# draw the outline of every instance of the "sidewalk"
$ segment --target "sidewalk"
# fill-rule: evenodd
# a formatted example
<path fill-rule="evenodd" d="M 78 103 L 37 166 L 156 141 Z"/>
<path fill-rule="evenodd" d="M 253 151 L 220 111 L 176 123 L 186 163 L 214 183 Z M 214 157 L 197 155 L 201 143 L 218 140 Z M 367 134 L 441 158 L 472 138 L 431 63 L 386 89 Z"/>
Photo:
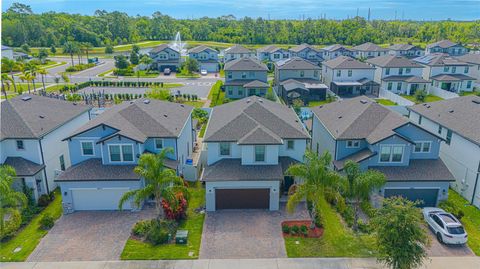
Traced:
<path fill-rule="evenodd" d="M 53 268 L 70 269 L 121 269 L 125 268 L 132 269 L 145 269 L 149 268 L 176 269 L 243 269 L 259 268 L 266 269 L 352 269 L 364 269 L 385 268 L 376 263 L 375 259 L 328 258 L 303 258 L 301 259 L 222 259 L 200 260 L 184 260 L 170 261 L 166 260 L 152 261 L 116 261 L 94 262 L 60 262 L 16 263 L 0 263 L 0 268 L 5 269 L 49 269 Z M 434 257 L 423 266 L 424 269 L 476 269 L 480 268 L 480 257 Z"/>

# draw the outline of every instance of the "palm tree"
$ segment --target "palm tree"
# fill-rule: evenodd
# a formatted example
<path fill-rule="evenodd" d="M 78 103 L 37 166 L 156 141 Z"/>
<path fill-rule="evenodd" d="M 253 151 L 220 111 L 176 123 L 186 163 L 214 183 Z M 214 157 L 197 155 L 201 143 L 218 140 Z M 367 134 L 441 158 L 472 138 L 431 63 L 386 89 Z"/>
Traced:
<path fill-rule="evenodd" d="M 16 174 L 15 170 L 10 166 L 6 165 L 2 165 L 0 168 L 0 230 L 3 234 L 5 227 L 5 220 L 7 215 L 12 213 L 23 207 L 27 205 L 27 197 L 23 193 L 15 191 L 12 187 Z"/>
<path fill-rule="evenodd" d="M 7 98 L 7 93 L 5 87 L 6 84 L 8 91 L 10 90 L 10 82 L 14 81 L 7 75 L 9 74 L 3 73 L 2 75 L 1 73 L 2 90 L 3 93 L 5 97 L 6 100 Z"/>
<path fill-rule="evenodd" d="M 122 209 L 124 204 L 132 199 L 136 206 L 140 206 L 144 200 L 153 197 L 155 202 L 155 206 L 159 219 L 162 214 L 161 202 L 163 198 L 169 201 L 175 201 L 175 194 L 179 192 L 187 193 L 182 179 L 176 175 L 175 171 L 166 167 L 164 163 L 167 155 L 173 153 L 173 148 L 166 148 L 157 154 L 151 154 L 149 153 L 141 155 L 137 167 L 133 170 L 144 179 L 146 184 L 144 188 L 127 192 L 121 197 L 119 204 L 120 211 Z"/>
<path fill-rule="evenodd" d="M 19 77 L 22 82 L 25 81 L 27 82 L 28 91 L 30 94 L 30 88 L 31 74 L 29 72 L 25 72 L 25 70 Z"/>
<path fill-rule="evenodd" d="M 87 59 L 87 64 L 88 62 L 89 54 L 89 50 L 93 47 L 91 43 L 90 42 L 87 42 L 83 43 L 83 49 L 85 50 Z"/>
<path fill-rule="evenodd" d="M 295 192 L 288 197 L 287 208 L 289 212 L 293 212 L 298 204 L 305 199 L 311 206 L 311 210 L 309 212 L 312 222 L 311 227 L 315 227 L 315 221 L 318 213 L 317 210 L 317 199 L 325 194 L 326 191 L 333 189 L 339 184 L 341 177 L 335 172 L 329 169 L 332 159 L 331 155 L 327 151 L 321 156 L 320 156 L 309 150 L 305 154 L 305 163 L 301 163 L 292 165 L 287 169 L 286 174 L 297 178 L 302 182 L 295 185 Z"/>
<path fill-rule="evenodd" d="M 13 73 L 13 70 L 19 66 L 19 64 L 13 60 L 12 60 L 5 57 L 1 59 L 2 63 L 2 68 L 4 68 L 11 74 L 12 82 L 12 83 L 14 87 L 14 91 L 17 92 L 17 90 Z"/>
<path fill-rule="evenodd" d="M 42 68 L 43 69 L 38 70 L 38 73 L 41 75 L 43 87 L 43 91 L 46 92 L 45 82 L 44 79 L 45 77 L 48 73 L 46 69 Z"/>
<path fill-rule="evenodd" d="M 68 41 L 64 43 L 63 50 L 64 53 L 70 54 L 72 65 L 73 67 L 74 65 L 73 55 L 78 51 L 78 48 L 76 44 L 72 41 Z"/>
<path fill-rule="evenodd" d="M 346 177 L 346 188 L 345 194 L 349 203 L 351 203 L 354 210 L 354 217 L 353 230 L 357 232 L 358 226 L 358 214 L 361 202 L 365 201 L 369 201 L 370 195 L 373 191 L 382 187 L 386 182 L 386 178 L 384 174 L 378 171 L 373 170 L 369 170 L 362 172 L 358 163 L 357 163 L 350 160 L 345 163 L 344 170 Z"/>
<path fill-rule="evenodd" d="M 38 69 L 37 65 L 31 62 L 29 62 L 24 66 L 24 70 L 30 74 L 31 76 L 31 80 L 33 85 L 34 93 L 36 90 L 35 80 L 38 70 Z"/>

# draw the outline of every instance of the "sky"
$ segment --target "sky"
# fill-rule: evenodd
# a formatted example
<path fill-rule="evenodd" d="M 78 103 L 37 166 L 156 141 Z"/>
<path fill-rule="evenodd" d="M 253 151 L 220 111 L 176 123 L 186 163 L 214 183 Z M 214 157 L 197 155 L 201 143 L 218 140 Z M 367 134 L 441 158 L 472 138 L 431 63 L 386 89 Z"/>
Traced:
<path fill-rule="evenodd" d="M 360 16 L 367 17 L 369 7 L 372 19 L 381 19 L 442 20 L 448 19 L 457 20 L 480 20 L 480 0 L 229 0 L 145 0 L 141 1 L 137 0 L 2 0 L 2 10 L 5 11 L 14 2 L 19 2 L 30 5 L 35 13 L 41 13 L 51 11 L 92 15 L 96 9 L 125 12 L 131 15 L 150 15 L 156 11 L 178 18 L 184 18 L 215 17 L 232 14 L 238 18 L 246 16 L 276 19 L 293 19 L 326 17 L 332 19 L 343 19 L 356 16 L 357 12 Z"/>

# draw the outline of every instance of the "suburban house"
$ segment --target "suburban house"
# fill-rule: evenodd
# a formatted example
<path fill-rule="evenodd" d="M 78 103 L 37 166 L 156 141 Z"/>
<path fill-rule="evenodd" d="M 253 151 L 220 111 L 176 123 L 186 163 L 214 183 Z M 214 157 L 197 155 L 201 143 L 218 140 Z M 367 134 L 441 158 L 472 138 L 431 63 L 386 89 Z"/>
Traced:
<path fill-rule="evenodd" d="M 384 173 L 388 182 L 377 192 L 373 192 L 373 197 L 380 197 L 403 196 L 413 201 L 420 200 L 424 203 L 420 206 L 436 206 L 439 201 L 447 199 L 449 183 L 455 179 L 439 156 L 440 143 L 444 139 L 431 132 L 423 129 L 396 112 L 387 108 L 364 96 L 354 97 L 312 108 L 313 116 L 311 149 L 318 154 L 328 151 L 333 157 L 333 168 L 338 171 L 342 171 L 346 162 L 350 160 L 358 163 L 362 170 L 373 169 Z"/>
<path fill-rule="evenodd" d="M 471 53 L 456 57 L 459 60 L 466 63 L 470 64 L 469 73 L 469 75 L 475 79 L 475 85 L 480 87 L 480 54 L 478 53 L 472 54 L 474 53 Z"/>
<path fill-rule="evenodd" d="M 59 175 L 55 182 L 61 187 L 64 212 L 69 213 L 79 210 L 116 210 L 120 199 L 125 192 L 144 187 L 144 180 L 133 171 L 142 153 L 157 153 L 166 148 L 170 148 L 174 151 L 169 153 L 165 162 L 166 167 L 176 170 L 178 175 L 184 175 L 189 169 L 187 160 L 191 157 L 195 135 L 192 126 L 191 112 L 193 108 L 186 105 L 164 101 L 144 99 L 139 99 L 114 106 L 73 132 L 63 140 L 68 142 L 72 166 Z M 124 209 L 134 209 L 133 204 L 126 204 Z"/>
<path fill-rule="evenodd" d="M 301 99 L 305 105 L 312 101 L 318 101 L 325 100 L 328 87 L 321 83 L 320 76 L 321 67 L 307 60 L 298 57 L 294 57 L 289 59 L 281 61 L 275 63 L 275 75 L 274 84 L 276 89 L 277 95 L 283 99 L 287 104 L 291 104 L 294 99 Z"/>
<path fill-rule="evenodd" d="M 388 49 L 384 48 L 381 47 L 375 44 L 370 42 L 367 42 L 360 45 L 356 46 L 351 49 L 354 53 L 355 58 L 365 59 L 370 58 L 386 55 L 388 53 Z"/>
<path fill-rule="evenodd" d="M 427 45 L 425 52 L 426 56 L 427 54 L 440 53 L 444 53 L 448 54 L 452 56 L 458 56 L 466 54 L 470 50 L 459 43 L 456 43 L 449 40 L 442 40 L 437 42 Z"/>
<path fill-rule="evenodd" d="M 390 55 L 408 57 L 406 58 L 411 58 L 423 56 L 425 52 L 424 50 L 416 46 L 409 44 L 394 44 L 388 47 L 389 52 L 388 52 Z"/>
<path fill-rule="evenodd" d="M 219 64 L 218 51 L 209 47 L 202 45 L 200 45 L 188 50 L 188 56 L 193 59 L 197 60 L 198 61 L 200 70 L 205 70 L 208 72 L 218 72 L 219 70 Z"/>
<path fill-rule="evenodd" d="M 469 75 L 471 64 L 467 63 L 449 55 L 444 53 L 434 53 L 413 59 L 418 63 L 424 65 L 423 76 L 424 80 L 430 80 L 432 86 L 447 91 L 459 93 L 463 91 L 473 91 L 473 86 L 475 79 Z"/>
<path fill-rule="evenodd" d="M 227 62 L 224 67 L 225 73 L 225 81 L 224 85 L 227 98 L 237 99 L 252 95 L 263 96 L 267 93 L 269 86 L 267 79 L 267 75 L 268 69 L 266 65 L 255 58 L 249 57 L 245 58 L 241 58 Z"/>
<path fill-rule="evenodd" d="M 337 58 L 335 57 L 343 56 L 354 57 L 355 55 L 354 51 L 343 46 L 338 44 L 334 44 L 323 48 L 321 50 L 324 60 L 331 60 Z"/>
<path fill-rule="evenodd" d="M 376 68 L 374 79 L 379 84 L 381 89 L 390 91 L 399 94 L 413 95 L 418 90 L 428 90 L 429 80 L 422 78 L 422 74 L 424 67 L 420 64 L 407 58 L 400 56 L 387 55 L 379 57 L 366 60 L 368 63 Z"/>
<path fill-rule="evenodd" d="M 286 49 L 280 48 L 273 45 L 270 45 L 257 49 L 257 57 L 260 61 L 265 62 L 277 62 L 286 59 L 290 58 L 290 51 Z"/>
<path fill-rule="evenodd" d="M 298 45 L 289 49 L 291 55 L 289 56 L 294 57 L 298 57 L 307 60 L 316 64 L 319 64 L 324 60 L 321 51 L 313 46 L 305 43 Z"/>
<path fill-rule="evenodd" d="M 442 137 L 444 140 L 440 147 L 440 157 L 454 176 L 455 182 L 450 185 L 473 205 L 480 208 L 480 135 L 479 127 L 480 125 L 480 96 L 469 96 L 461 97 L 408 107 L 410 120 L 425 129 Z"/>
<path fill-rule="evenodd" d="M 220 209 L 255 208 L 279 210 L 279 196 L 293 184 L 293 178 L 284 175 L 290 164 L 302 162 L 309 135 L 294 111 L 286 106 L 255 96 L 247 98 L 215 107 L 212 110 L 203 142 L 207 149 L 207 164 L 202 174 L 202 179 L 206 186 L 206 211 L 214 211 Z"/>
<path fill-rule="evenodd" d="M 254 51 L 248 49 L 240 45 L 235 45 L 233 46 L 228 48 L 223 51 L 224 56 L 223 61 L 226 62 L 243 58 L 247 57 L 249 58 L 254 57 L 256 56 Z"/>
<path fill-rule="evenodd" d="M 35 201 L 43 194 L 48 194 L 58 186 L 54 180 L 59 172 L 70 167 L 71 161 L 68 152 L 68 143 L 62 141 L 65 134 L 73 131 L 89 121 L 91 107 L 52 98 L 35 95 L 25 94 L 1 102 L 0 162 L 2 164 L 12 166 L 16 171 L 18 179 L 15 183 L 16 189 L 21 190 L 25 187 L 31 188 Z"/>
<path fill-rule="evenodd" d="M 367 94 L 378 96 L 379 84 L 374 81 L 374 76 L 375 68 L 369 65 L 347 56 L 339 56 L 334 59 L 323 62 L 322 77 L 323 81 L 330 89 L 334 93 L 340 96 L 362 95 Z"/>
<path fill-rule="evenodd" d="M 162 72 L 168 67 L 171 71 L 176 71 L 179 69 L 181 62 L 181 53 L 167 44 L 163 44 L 156 47 L 149 51 L 149 54 L 153 61 L 151 67 L 158 70 Z"/>

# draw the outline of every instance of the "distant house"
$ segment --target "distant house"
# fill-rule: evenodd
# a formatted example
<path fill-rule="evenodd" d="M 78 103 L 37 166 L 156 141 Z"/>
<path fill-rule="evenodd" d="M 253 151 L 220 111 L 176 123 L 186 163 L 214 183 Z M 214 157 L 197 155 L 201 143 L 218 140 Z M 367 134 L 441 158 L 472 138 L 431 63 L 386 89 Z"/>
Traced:
<path fill-rule="evenodd" d="M 181 57 L 180 52 L 166 44 L 163 44 L 156 47 L 149 51 L 149 54 L 153 61 L 152 65 L 151 67 L 160 71 L 163 72 L 165 68 L 170 68 L 171 71 L 176 71 L 179 69 L 181 62 Z"/>
<path fill-rule="evenodd" d="M 427 45 L 425 52 L 425 54 L 441 53 L 445 53 L 450 55 L 453 56 L 460 56 L 465 54 L 468 53 L 468 48 L 465 47 L 459 43 L 456 43 L 449 40 L 443 40 Z"/>
<path fill-rule="evenodd" d="M 456 58 L 462 62 L 464 62 L 470 64 L 469 71 L 469 75 L 475 79 L 475 85 L 479 87 L 480 87 L 480 54 L 474 53 L 476 54 L 471 53 L 460 56 L 456 57 Z"/>
<path fill-rule="evenodd" d="M 89 121 L 91 107 L 52 98 L 35 95 L 25 94 L 3 101 L 1 105 L 0 163 L 12 166 L 15 170 L 18 178 L 15 182 L 15 188 L 21 191 L 25 187 L 32 189 L 34 199 L 38 200 L 41 195 L 51 193 L 58 185 L 54 180 L 59 172 L 69 168 L 71 164 L 70 157 L 68 153 L 68 143 L 62 141 L 65 133 L 70 133 Z"/>
<path fill-rule="evenodd" d="M 319 64 L 324 60 L 322 56 L 322 52 L 318 49 L 311 45 L 305 43 L 300 45 L 293 47 L 289 49 L 291 58 L 292 57 L 298 57 L 307 60 L 316 64 Z"/>
<path fill-rule="evenodd" d="M 394 44 L 389 47 L 388 48 L 388 52 L 390 55 L 397 56 L 401 56 L 409 58 L 419 57 L 424 55 L 425 54 L 424 50 L 416 46 L 409 44 Z"/>
<path fill-rule="evenodd" d="M 367 42 L 360 45 L 356 46 L 351 49 L 354 53 L 355 58 L 359 58 L 364 59 L 376 57 L 385 55 L 388 53 L 388 49 L 384 48 L 381 47 L 375 44 L 370 42 Z"/>
<path fill-rule="evenodd" d="M 336 58 L 337 57 L 342 56 L 355 57 L 355 55 L 354 51 L 343 46 L 338 44 L 334 44 L 323 48 L 321 50 L 324 60 L 331 60 Z"/>
<path fill-rule="evenodd" d="M 266 65 L 255 58 L 241 58 L 227 62 L 224 67 L 225 71 L 225 81 L 224 85 L 227 98 L 237 99 L 252 95 L 265 96 L 269 87 L 267 76 L 268 69 Z"/>
<path fill-rule="evenodd" d="M 188 56 L 193 59 L 195 59 L 198 61 L 200 70 L 206 70 L 209 72 L 218 72 L 219 70 L 218 51 L 215 50 L 209 47 L 202 45 L 201 45 L 188 50 Z"/>
<path fill-rule="evenodd" d="M 248 49 L 240 45 L 235 45 L 233 46 L 228 48 L 224 50 L 223 55 L 224 53 L 224 59 L 223 57 L 224 62 L 226 62 L 243 58 L 248 57 L 246 58 L 251 58 L 256 56 L 254 51 Z"/>
<path fill-rule="evenodd" d="M 379 196 L 383 197 L 402 196 L 413 201 L 421 200 L 421 206 L 436 206 L 438 202 L 448 198 L 449 183 L 455 179 L 445 164 L 439 157 L 440 142 L 444 139 L 412 123 L 405 117 L 387 108 L 364 96 L 354 97 L 312 108 L 313 115 L 312 132 L 312 150 L 318 154 L 328 151 L 333 158 L 333 166 L 336 171 L 343 171 L 346 162 L 350 160 L 359 164 L 362 170 L 373 169 L 385 174 L 387 182 L 381 189 L 373 193 L 373 197 Z"/>
<path fill-rule="evenodd" d="M 422 72 L 424 68 L 423 66 L 416 62 L 407 58 L 400 56 L 386 55 L 379 57 L 368 59 L 366 62 L 376 68 L 374 78 L 375 82 L 379 83 L 381 89 L 387 90 L 399 94 L 413 95 L 418 90 L 428 90 L 429 80 L 422 78 Z"/>
<path fill-rule="evenodd" d="M 174 151 L 168 154 L 164 164 L 168 168 L 175 170 L 180 175 L 185 175 L 189 168 L 186 162 L 191 156 L 193 148 L 194 134 L 192 123 L 191 114 L 193 107 L 181 104 L 156 100 L 138 99 L 131 102 L 125 102 L 109 109 L 75 131 L 67 133 L 69 137 L 64 138 L 68 143 L 72 165 L 57 177 L 56 183 L 60 185 L 64 212 L 69 213 L 80 210 L 118 210 L 119 200 L 125 192 L 142 188 L 145 184 L 144 180 L 133 171 L 143 153 L 157 153 L 166 148 L 170 148 Z M 126 203 L 124 209 L 135 209 L 133 203 Z"/>
<path fill-rule="evenodd" d="M 14 60 L 14 52 L 12 48 L 7 46 L 2 45 L 1 53 L 1 57 L 3 58 L 7 58 L 11 60 Z"/>
<path fill-rule="evenodd" d="M 480 134 L 479 130 L 480 126 L 480 97 L 476 96 L 466 96 L 436 102 L 408 107 L 410 120 L 425 129 L 440 136 L 445 140 L 440 147 L 440 156 L 454 176 L 455 181 L 451 186 L 472 204 L 480 209 Z"/>
<path fill-rule="evenodd" d="M 423 78 L 426 80 L 431 80 L 432 86 L 444 90 L 457 93 L 464 91 L 473 91 L 473 84 L 476 79 L 469 75 L 470 70 L 472 65 L 457 58 L 444 53 L 434 53 L 413 59 L 416 62 L 425 66 L 423 73 Z"/>
<path fill-rule="evenodd" d="M 257 49 L 257 57 L 260 61 L 265 62 L 263 61 L 272 62 L 277 62 L 286 59 L 290 58 L 290 51 L 286 49 L 280 48 L 277 47 L 273 45 L 270 45 Z"/>
<path fill-rule="evenodd" d="M 205 184 L 206 190 L 206 211 L 212 211 L 223 209 L 256 209 L 279 210 L 279 199 L 281 193 L 286 193 L 295 180 L 291 177 L 284 174 L 291 164 L 302 162 L 307 143 L 310 137 L 294 111 L 286 106 L 279 103 L 252 96 L 241 100 L 214 107 L 211 113 L 208 126 L 206 130 L 203 142 L 207 149 L 207 164 L 202 174 L 202 180 Z"/>
<path fill-rule="evenodd" d="M 291 104 L 294 99 L 301 99 L 306 105 L 311 101 L 316 101 L 325 100 L 328 87 L 320 82 L 320 72 L 321 68 L 317 65 L 313 63 L 298 57 L 294 57 L 286 60 L 275 62 L 275 78 L 274 82 L 277 93 L 287 104 Z"/>
<path fill-rule="evenodd" d="M 331 91 L 340 96 L 362 95 L 367 94 L 378 96 L 379 84 L 374 81 L 374 76 L 375 68 L 369 65 L 347 56 L 339 56 L 331 60 L 326 61 L 322 63 L 322 78 L 324 83 L 329 87 Z"/>

